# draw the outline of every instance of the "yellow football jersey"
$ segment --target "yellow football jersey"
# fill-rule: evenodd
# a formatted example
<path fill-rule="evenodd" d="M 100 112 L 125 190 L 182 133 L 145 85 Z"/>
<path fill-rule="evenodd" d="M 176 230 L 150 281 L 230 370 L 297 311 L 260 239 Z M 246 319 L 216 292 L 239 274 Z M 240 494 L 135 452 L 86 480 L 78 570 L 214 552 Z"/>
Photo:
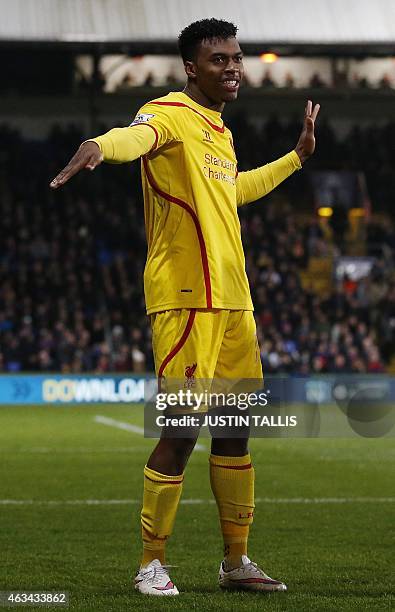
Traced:
<path fill-rule="evenodd" d="M 255 170 L 238 174 L 231 132 L 224 125 L 220 113 L 203 107 L 181 92 L 172 92 L 166 96 L 149 102 L 140 109 L 130 128 L 118 128 L 94 140 L 101 148 L 105 161 L 127 161 L 142 155 L 142 174 L 148 254 L 144 275 L 145 298 L 148 314 L 171 309 L 194 308 L 245 310 L 253 309 L 246 272 L 237 207 L 261 197 L 301 166 L 297 154 L 293 151 L 277 161 Z"/>

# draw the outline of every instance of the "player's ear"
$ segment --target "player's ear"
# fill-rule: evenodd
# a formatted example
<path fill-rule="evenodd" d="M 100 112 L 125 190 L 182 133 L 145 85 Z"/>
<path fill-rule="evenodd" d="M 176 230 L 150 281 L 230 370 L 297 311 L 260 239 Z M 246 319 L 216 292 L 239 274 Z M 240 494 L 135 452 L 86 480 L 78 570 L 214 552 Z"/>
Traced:
<path fill-rule="evenodd" d="M 184 63 L 184 67 L 187 77 L 191 79 L 196 79 L 196 67 L 193 61 L 188 61 L 188 60 Z"/>

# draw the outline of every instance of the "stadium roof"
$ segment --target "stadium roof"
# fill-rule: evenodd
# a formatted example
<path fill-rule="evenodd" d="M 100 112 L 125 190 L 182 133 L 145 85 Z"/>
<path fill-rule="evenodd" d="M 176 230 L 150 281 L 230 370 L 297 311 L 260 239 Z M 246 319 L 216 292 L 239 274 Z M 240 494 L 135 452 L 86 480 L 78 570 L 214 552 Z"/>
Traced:
<path fill-rule="evenodd" d="M 195 2 L 182 0 L 1 0 L 0 41 L 51 42 L 87 44 L 98 43 L 139 43 L 144 46 L 154 43 L 174 44 L 179 31 L 192 21 L 206 17 L 216 17 L 234 21 L 239 27 L 239 40 L 246 45 L 277 45 L 385 45 L 395 53 L 395 0 L 291 0 L 199 0 Z"/>

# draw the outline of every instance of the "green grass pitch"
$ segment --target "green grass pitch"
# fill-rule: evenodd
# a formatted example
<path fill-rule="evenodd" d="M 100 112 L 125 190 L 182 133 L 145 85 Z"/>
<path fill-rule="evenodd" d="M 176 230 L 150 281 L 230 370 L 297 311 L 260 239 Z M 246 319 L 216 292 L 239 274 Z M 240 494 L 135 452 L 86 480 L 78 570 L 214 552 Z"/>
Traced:
<path fill-rule="evenodd" d="M 168 545 L 168 563 L 176 565 L 170 573 L 182 594 L 177 598 L 144 598 L 132 589 L 132 579 L 140 557 L 139 514 L 142 491 L 142 469 L 154 442 L 130 431 L 117 429 L 94 421 L 97 415 L 140 426 L 142 422 L 142 407 L 108 405 L 0 408 L 0 590 L 67 590 L 70 595 L 70 611 L 190 610 L 241 611 L 262 610 L 309 611 L 390 610 L 393 551 L 391 532 L 393 525 L 394 446 L 392 439 L 254 439 L 250 447 L 256 471 L 256 515 L 250 538 L 250 556 L 273 577 L 283 579 L 288 585 L 288 593 L 269 594 L 221 593 L 216 584 L 222 548 L 216 508 L 212 501 L 208 475 L 209 439 L 199 440 L 205 448 L 194 452 L 186 472 L 183 500 L 200 500 L 180 505 L 174 533 Z M 87 504 L 84 500 L 103 500 L 101 504 Z"/>

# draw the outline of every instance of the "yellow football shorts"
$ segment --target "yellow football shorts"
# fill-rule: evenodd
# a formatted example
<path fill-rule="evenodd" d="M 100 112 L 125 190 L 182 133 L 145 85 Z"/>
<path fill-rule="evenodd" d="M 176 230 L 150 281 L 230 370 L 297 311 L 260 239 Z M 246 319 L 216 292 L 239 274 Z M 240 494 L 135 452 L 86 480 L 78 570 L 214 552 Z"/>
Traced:
<path fill-rule="evenodd" d="M 213 392 L 224 392 L 241 385 L 250 391 L 257 390 L 263 378 L 259 347 L 256 334 L 256 325 L 252 311 L 213 309 L 174 309 L 151 315 L 153 353 L 156 371 L 159 381 L 163 381 L 166 392 L 174 391 L 178 389 L 190 389 L 194 392 L 205 390 Z"/>

